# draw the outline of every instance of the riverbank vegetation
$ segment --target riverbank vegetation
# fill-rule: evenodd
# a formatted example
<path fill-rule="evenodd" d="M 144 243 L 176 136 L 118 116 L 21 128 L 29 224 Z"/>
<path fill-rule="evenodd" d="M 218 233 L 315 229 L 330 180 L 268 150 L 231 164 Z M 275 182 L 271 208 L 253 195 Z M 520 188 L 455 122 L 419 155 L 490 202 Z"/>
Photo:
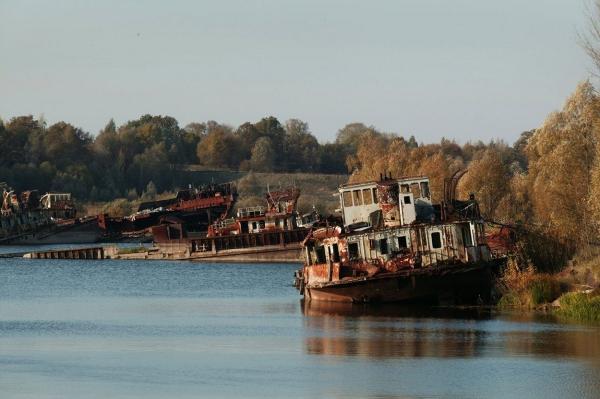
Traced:
<path fill-rule="evenodd" d="M 557 312 L 557 315 L 571 319 L 594 322 L 600 322 L 600 293 L 596 292 L 591 293 L 573 292 L 569 292 L 559 298 L 560 307 Z"/>

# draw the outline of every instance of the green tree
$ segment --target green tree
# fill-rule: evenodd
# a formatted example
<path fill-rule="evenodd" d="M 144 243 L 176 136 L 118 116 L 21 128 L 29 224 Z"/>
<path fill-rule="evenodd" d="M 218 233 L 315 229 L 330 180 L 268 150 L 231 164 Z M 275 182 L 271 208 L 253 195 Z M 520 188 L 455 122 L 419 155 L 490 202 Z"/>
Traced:
<path fill-rule="evenodd" d="M 319 144 L 317 140 L 311 133 L 307 123 L 297 119 L 291 119 L 286 122 L 285 131 L 285 137 L 283 146 L 284 160 L 284 169 L 290 171 L 318 171 L 320 167 Z"/>
<path fill-rule="evenodd" d="M 49 161 L 61 169 L 65 168 L 75 163 L 86 163 L 89 159 L 90 153 L 89 148 L 92 143 L 92 139 L 89 134 L 70 124 L 63 122 L 58 122 L 47 129 L 43 136 L 42 142 L 44 149 L 44 154 L 43 159 Z"/>
<path fill-rule="evenodd" d="M 253 171 L 262 172 L 270 172 L 274 170 L 275 161 L 276 157 L 270 137 L 260 137 L 256 142 L 252 150 L 252 155 L 250 161 L 251 167 Z"/>

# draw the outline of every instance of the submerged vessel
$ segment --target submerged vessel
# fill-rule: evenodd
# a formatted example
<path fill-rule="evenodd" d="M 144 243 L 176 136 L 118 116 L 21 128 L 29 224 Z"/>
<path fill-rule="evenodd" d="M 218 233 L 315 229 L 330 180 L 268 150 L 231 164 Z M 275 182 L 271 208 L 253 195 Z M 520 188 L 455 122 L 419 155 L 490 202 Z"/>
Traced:
<path fill-rule="evenodd" d="M 46 193 L 40 197 L 38 190 L 31 190 L 18 193 L 10 188 L 5 184 L 0 184 L 0 191 L 2 195 L 0 214 L 0 244 L 19 245 L 77 243 L 92 243 L 98 241 L 101 234 L 95 217 L 77 218 L 75 206 L 70 193 Z"/>
<path fill-rule="evenodd" d="M 455 198 L 456 186 L 462 173 L 458 173 L 444 183 L 444 199 L 441 204 L 432 204 L 428 177 L 422 176 L 394 179 L 389 176 L 381 176 L 379 181 L 342 185 L 339 192 L 343 224 L 312 229 L 303 244 L 304 266 L 295 273 L 295 285 L 306 300 L 353 302 L 387 302 L 431 299 L 436 301 L 469 302 L 480 302 L 489 299 L 493 272 L 506 260 L 490 251 L 485 239 L 485 223 L 481 217 L 478 204 L 473 195 L 469 200 L 460 201 Z"/>
<path fill-rule="evenodd" d="M 300 192 L 296 187 L 277 191 L 270 191 L 265 194 L 265 205 L 237 209 L 235 217 L 223 214 L 202 232 L 197 225 L 187 225 L 181 219 L 174 217 L 162 219 L 162 223 L 152 228 L 155 250 L 147 255 L 150 258 L 190 259 L 210 261 L 269 262 L 300 262 L 302 243 L 309 231 L 308 227 L 318 219 L 316 214 L 299 216 L 296 207 Z"/>
<path fill-rule="evenodd" d="M 142 237 L 146 234 L 150 236 L 152 228 L 174 219 L 188 230 L 202 231 L 206 232 L 209 226 L 215 221 L 221 219 L 231 211 L 237 199 L 237 191 L 232 183 L 206 185 L 198 189 L 179 190 L 175 197 L 162 200 L 145 202 L 141 203 L 136 213 L 123 217 L 112 217 L 106 214 L 98 215 L 98 223 L 105 239 L 116 240 L 122 240 L 128 237 Z"/>

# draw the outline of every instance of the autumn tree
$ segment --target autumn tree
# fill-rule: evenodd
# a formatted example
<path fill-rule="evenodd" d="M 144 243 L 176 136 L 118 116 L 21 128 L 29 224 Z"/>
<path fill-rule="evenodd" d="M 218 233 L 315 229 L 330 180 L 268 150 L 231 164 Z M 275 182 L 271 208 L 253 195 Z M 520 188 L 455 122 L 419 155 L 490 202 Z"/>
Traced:
<path fill-rule="evenodd" d="M 537 222 L 545 224 L 560 237 L 566 240 L 573 240 L 579 243 L 586 241 L 591 233 L 593 215 L 590 211 L 594 206 L 589 207 L 590 201 L 595 202 L 590 196 L 598 183 L 591 180 L 597 164 L 595 157 L 597 151 L 600 103 L 589 81 L 580 84 L 565 104 L 561 111 L 550 114 L 539 129 L 529 139 L 526 148 L 529 167 L 529 185 L 531 189 L 531 199 L 535 218 Z"/>
<path fill-rule="evenodd" d="M 459 188 L 462 198 L 467 198 L 472 193 L 477 198 L 484 216 L 491 220 L 497 219 L 496 210 L 503 200 L 510 192 L 510 182 L 511 176 L 507 163 L 501 158 L 501 154 L 493 148 L 488 148 L 476 159 L 469 164 L 467 173 L 460 181 Z"/>
<path fill-rule="evenodd" d="M 204 165 L 215 167 L 230 167 L 235 165 L 237 160 L 236 145 L 236 139 L 228 129 L 223 127 L 214 129 L 198 144 L 197 151 L 197 155 L 200 162 Z"/>

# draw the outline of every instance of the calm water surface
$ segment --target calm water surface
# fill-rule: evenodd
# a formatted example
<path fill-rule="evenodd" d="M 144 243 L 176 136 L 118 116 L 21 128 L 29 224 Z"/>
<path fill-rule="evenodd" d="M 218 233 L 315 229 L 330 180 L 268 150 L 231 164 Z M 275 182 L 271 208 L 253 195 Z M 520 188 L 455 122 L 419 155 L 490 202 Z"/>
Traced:
<path fill-rule="evenodd" d="M 202 264 L 182 262 L 94 261 L 48 261 L 19 259 L 0 259 L 0 398 L 192 398 L 203 397 L 256 398 L 272 397 L 343 398 L 419 398 L 426 397 L 471 398 L 600 398 L 600 327 L 559 323 L 552 319 L 529 315 L 405 308 L 394 306 L 302 306 L 291 282 L 295 265 L 273 264 Z"/>

